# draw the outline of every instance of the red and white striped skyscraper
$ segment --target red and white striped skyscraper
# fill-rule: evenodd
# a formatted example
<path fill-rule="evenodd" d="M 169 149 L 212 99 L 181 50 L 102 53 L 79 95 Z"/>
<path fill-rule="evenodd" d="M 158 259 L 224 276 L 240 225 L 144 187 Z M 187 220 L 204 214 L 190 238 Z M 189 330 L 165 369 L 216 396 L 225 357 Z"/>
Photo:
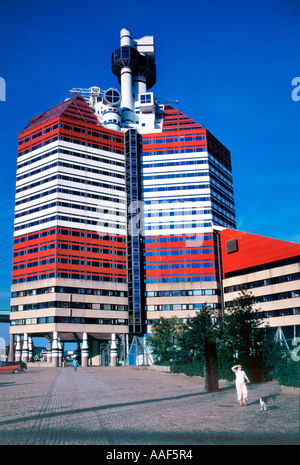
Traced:
<path fill-rule="evenodd" d="M 72 90 L 72 97 L 34 118 L 20 134 L 17 171 L 12 292 L 11 334 L 16 340 L 16 356 L 28 360 L 33 337 L 46 336 L 51 344 L 51 355 L 54 365 L 59 363 L 62 343 L 70 341 L 81 343 L 83 364 L 104 364 L 107 344 L 115 333 L 124 344 L 124 363 L 133 335 L 142 336 L 148 332 L 153 321 L 161 316 L 169 317 L 174 315 L 184 319 L 194 316 L 207 303 L 220 310 L 222 289 L 217 227 L 235 228 L 235 212 L 230 152 L 205 128 L 169 104 L 156 99 L 151 89 L 156 81 L 154 39 L 148 36 L 134 41 L 129 31 L 122 29 L 120 47 L 112 53 L 112 71 L 118 78 L 121 90 L 113 87 L 104 91 L 98 87 Z"/>

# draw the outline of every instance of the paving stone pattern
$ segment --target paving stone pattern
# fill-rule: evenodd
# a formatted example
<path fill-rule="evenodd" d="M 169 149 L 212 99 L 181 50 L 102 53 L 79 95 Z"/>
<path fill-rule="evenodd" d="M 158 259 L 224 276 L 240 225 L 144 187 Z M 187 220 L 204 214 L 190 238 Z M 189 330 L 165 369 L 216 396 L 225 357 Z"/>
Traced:
<path fill-rule="evenodd" d="M 76 375 L 71 366 L 57 368 L 31 367 L 25 372 L 18 374 L 0 374 L 1 405 L 0 436 L 0 445 L 186 445 L 288 445 L 299 444 L 299 397 L 283 393 L 277 383 L 248 384 L 249 393 L 248 407 L 241 407 L 237 404 L 235 387 L 231 385 L 225 386 L 217 393 L 206 393 L 202 378 L 153 371 L 144 367 L 100 367 L 78 368 Z M 259 396 L 275 394 L 275 398 L 269 402 L 267 411 L 260 412 Z"/>

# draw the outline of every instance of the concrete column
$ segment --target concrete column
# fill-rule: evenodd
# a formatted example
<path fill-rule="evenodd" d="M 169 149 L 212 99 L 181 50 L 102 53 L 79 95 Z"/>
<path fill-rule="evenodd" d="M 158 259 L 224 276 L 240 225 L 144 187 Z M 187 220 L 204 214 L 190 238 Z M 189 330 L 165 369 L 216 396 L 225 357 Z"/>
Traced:
<path fill-rule="evenodd" d="M 80 342 L 77 342 L 77 345 L 75 353 L 76 357 L 79 363 L 81 356 Z"/>
<path fill-rule="evenodd" d="M 82 366 L 87 368 L 88 364 L 89 349 L 88 344 L 88 335 L 87 333 L 83 333 L 83 341 L 81 351 L 81 356 Z"/>
<path fill-rule="evenodd" d="M 126 360 L 129 354 L 130 345 L 129 342 L 129 335 L 127 334 L 125 335 L 126 343 Z"/>
<path fill-rule="evenodd" d="M 58 366 L 62 366 L 63 350 L 63 346 L 61 341 L 59 337 L 58 339 L 58 361 L 59 359 L 58 364 Z"/>
<path fill-rule="evenodd" d="M 52 359 L 52 343 L 50 342 L 48 342 L 47 351 L 47 363 L 51 363 Z"/>
<path fill-rule="evenodd" d="M 111 337 L 110 355 L 110 365 L 113 366 L 117 366 L 117 350 L 116 339 L 116 335 L 114 332 Z"/>
<path fill-rule="evenodd" d="M 121 84 L 121 107 L 122 111 L 121 115 L 123 123 L 128 124 L 134 121 L 134 116 L 133 112 L 134 108 L 133 91 L 133 79 L 132 72 L 131 68 L 127 66 L 123 66 L 121 70 L 120 82 Z M 131 32 L 123 27 L 120 34 L 120 43 L 121 47 L 125 46 L 129 46 L 133 47 L 133 40 L 131 36 Z"/>
<path fill-rule="evenodd" d="M 124 66 L 121 71 L 121 94 L 122 92 L 121 108 L 127 108 L 133 110 L 133 82 L 132 71 L 130 67 Z"/>
<path fill-rule="evenodd" d="M 138 76 L 134 76 L 133 81 L 134 93 L 135 101 L 138 101 L 139 95 L 147 92 L 147 88 L 146 77 L 141 75 L 136 75 Z"/>
<path fill-rule="evenodd" d="M 15 360 L 15 352 L 14 339 L 14 335 L 12 334 L 10 334 L 9 352 L 8 355 L 8 361 L 10 361 L 10 362 Z"/>
<path fill-rule="evenodd" d="M 21 358 L 23 362 L 27 363 L 28 361 L 28 356 L 29 352 L 28 347 L 28 334 L 26 333 L 24 333 L 23 344 L 22 350 L 22 354 Z"/>
<path fill-rule="evenodd" d="M 30 336 L 28 336 L 28 360 L 31 361 L 32 361 L 33 357 L 33 344 L 32 337 Z"/>
<path fill-rule="evenodd" d="M 52 362 L 53 366 L 58 366 L 59 360 L 59 356 L 58 339 L 58 334 L 57 332 L 53 332 L 52 350 Z"/>
<path fill-rule="evenodd" d="M 126 123 L 130 123 L 134 121 L 134 117 L 133 110 L 134 106 L 133 93 L 133 78 L 131 69 L 128 67 L 123 67 L 121 71 L 121 93 L 122 97 L 121 102 L 121 116 L 122 122 Z"/>
<path fill-rule="evenodd" d="M 17 335 L 16 338 L 15 356 L 15 361 L 20 361 L 21 359 L 21 336 L 19 335 Z"/>

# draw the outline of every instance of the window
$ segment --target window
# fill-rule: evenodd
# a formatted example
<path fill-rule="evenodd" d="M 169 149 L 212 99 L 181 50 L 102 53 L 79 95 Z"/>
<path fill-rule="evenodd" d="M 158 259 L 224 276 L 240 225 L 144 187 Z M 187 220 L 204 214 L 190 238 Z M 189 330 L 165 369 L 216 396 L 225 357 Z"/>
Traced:
<path fill-rule="evenodd" d="M 147 103 L 151 103 L 152 99 L 152 94 L 150 93 L 146 94 L 144 94 L 140 95 L 140 103 L 143 104 Z"/>

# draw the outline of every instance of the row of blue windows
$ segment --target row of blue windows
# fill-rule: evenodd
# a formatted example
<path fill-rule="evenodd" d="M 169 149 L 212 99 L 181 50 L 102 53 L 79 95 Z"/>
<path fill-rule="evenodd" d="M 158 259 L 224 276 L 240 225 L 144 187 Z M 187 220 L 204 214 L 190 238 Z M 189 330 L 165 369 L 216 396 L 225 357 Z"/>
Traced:
<path fill-rule="evenodd" d="M 151 238 L 153 237 L 146 238 L 144 239 L 144 243 L 148 244 L 157 243 L 166 243 L 173 242 L 171 243 L 179 242 L 200 241 L 204 241 L 213 240 L 213 235 L 209 234 L 205 234 L 207 235 L 189 235 L 179 236 L 163 237 Z"/>
<path fill-rule="evenodd" d="M 207 164 L 209 160 L 205 159 L 194 159 L 192 160 L 182 160 L 177 162 L 169 161 L 170 160 L 163 162 L 152 163 L 145 161 L 142 166 L 142 171 L 147 168 L 169 167 L 180 166 L 187 166 L 192 165 Z"/>
<path fill-rule="evenodd" d="M 128 319 L 121 319 L 99 318 L 74 317 L 63 317 L 54 316 L 50 317 L 31 318 L 12 320 L 11 323 L 12 326 L 18 326 L 38 324 L 57 323 L 85 324 L 106 325 L 128 325 Z"/>
<path fill-rule="evenodd" d="M 196 304 L 174 304 L 154 305 L 150 305 L 145 307 L 146 311 L 165 311 L 196 310 L 200 310 L 208 306 L 207 305 L 207 304 L 198 303 Z M 211 308 L 219 308 L 219 304 L 214 303 L 210 303 L 209 306 Z"/>
<path fill-rule="evenodd" d="M 195 171 L 193 172 L 184 172 L 167 174 L 157 175 L 150 175 L 148 176 L 146 175 L 142 177 L 142 182 L 146 180 L 170 179 L 193 177 L 207 176 L 209 175 L 208 171 Z"/>
<path fill-rule="evenodd" d="M 213 221 L 214 225 L 215 224 L 218 222 L 225 222 L 224 226 L 226 226 L 227 222 L 234 224 L 235 224 L 235 216 L 224 213 L 223 214 L 219 213 L 213 213 L 212 217 Z"/>
<path fill-rule="evenodd" d="M 24 236 L 20 238 L 15 238 L 14 241 L 15 244 L 46 237 L 55 234 L 60 234 L 68 236 L 76 237 L 80 237 L 100 240 L 104 239 L 115 242 L 125 242 L 126 240 L 124 236 L 111 236 L 107 237 L 107 235 L 103 236 L 99 234 L 88 231 L 76 230 L 70 230 L 58 228 L 53 228 L 46 231 L 43 231 L 28 235 Z"/>
<path fill-rule="evenodd" d="M 91 143 L 81 140 L 76 139 L 76 138 L 57 136 L 42 142 L 39 144 L 32 146 L 27 149 L 21 151 L 18 155 L 18 157 L 19 157 L 26 154 L 36 150 L 39 148 L 46 146 L 56 141 L 63 141 L 76 144 L 87 147 L 89 147 L 106 151 L 113 153 L 124 154 L 123 150 L 116 148 L 112 145 L 105 145 L 93 143 Z"/>
<path fill-rule="evenodd" d="M 127 226 L 117 223 L 103 222 L 96 220 L 89 220 L 86 218 L 76 218 L 69 216 L 54 215 L 54 216 L 44 218 L 44 219 L 33 221 L 19 226 L 15 226 L 14 231 L 18 231 L 22 229 L 27 228 L 38 225 L 53 221 L 59 220 L 63 221 L 76 223 L 93 225 L 99 227 L 108 227 L 116 229 L 121 229 L 125 230 Z"/>
<path fill-rule="evenodd" d="M 185 229 L 195 228 L 199 228 L 212 227 L 212 223 L 210 222 L 206 222 L 204 223 L 179 223 L 171 224 L 173 223 L 159 224 L 145 225 L 143 229 L 146 231 L 163 230 Z"/>
<path fill-rule="evenodd" d="M 209 160 L 210 173 L 214 173 L 218 178 L 231 185 L 233 184 L 233 179 L 231 174 L 224 173 L 224 171 L 218 167 L 216 166 Z"/>
<path fill-rule="evenodd" d="M 180 149 L 151 151 L 143 151 L 142 154 L 144 156 L 165 155 L 173 154 L 190 153 L 207 152 L 207 148 L 199 147 L 190 147 L 186 149 L 183 149 L 185 148 Z"/>
<path fill-rule="evenodd" d="M 180 143 L 189 141 L 202 140 L 206 140 L 206 136 L 204 135 L 191 135 L 187 136 L 173 137 L 161 139 L 154 138 L 156 139 L 145 139 L 143 138 L 141 142 L 143 144 L 141 145 L 154 144 L 169 143 L 180 142 Z"/>
<path fill-rule="evenodd" d="M 95 137 L 100 137 L 100 138 L 118 142 L 123 142 L 123 138 L 118 137 L 106 134 L 106 133 L 95 132 L 79 126 L 72 126 L 65 124 L 60 123 L 49 127 L 48 127 L 38 132 L 32 133 L 31 135 L 24 139 L 20 141 L 19 145 L 21 145 L 37 138 L 48 133 L 49 132 L 59 128 L 67 129 L 68 130 L 81 133 Z"/>
<path fill-rule="evenodd" d="M 214 249 L 210 248 L 204 249 L 206 248 L 200 249 L 195 249 L 189 250 L 184 247 L 183 250 L 178 249 L 174 250 L 175 249 L 169 250 L 170 249 L 155 251 L 149 251 L 147 250 L 144 254 L 144 256 L 148 257 L 159 256 L 167 256 L 188 255 L 210 254 L 214 252 Z"/>
<path fill-rule="evenodd" d="M 166 185 L 168 186 L 156 187 L 144 188 L 141 190 L 145 193 L 154 192 L 159 192 L 174 191 L 178 190 L 181 191 L 183 190 L 208 189 L 210 188 L 210 184 L 195 184 L 197 185 L 191 184 L 193 185 L 188 184 L 184 184 L 182 185 L 176 185 L 172 186 Z"/>
<path fill-rule="evenodd" d="M 256 272 L 265 270 L 269 270 L 278 267 L 285 266 L 297 263 L 300 263 L 300 255 L 295 256 L 271 262 L 258 265 L 251 267 L 233 271 L 228 273 L 225 273 L 225 279 L 227 278 L 239 276 Z"/>
<path fill-rule="evenodd" d="M 110 296 L 123 297 L 127 297 L 127 292 L 123 291 L 103 289 L 80 288 L 74 287 L 52 286 L 47 287 L 32 289 L 15 291 L 11 293 L 11 298 L 24 297 L 38 295 L 42 295 L 52 293 L 58 293 L 87 295 L 102 296 Z"/>
<path fill-rule="evenodd" d="M 195 289 L 191 290 L 178 290 L 156 291 L 151 291 L 145 292 L 145 296 L 148 297 L 168 297 L 187 296 L 191 296 L 212 295 L 220 295 L 220 291 L 217 289 Z"/>
<path fill-rule="evenodd" d="M 125 212 L 120 212 L 119 210 L 115 210 L 101 209 L 97 207 L 92 207 L 85 204 L 84 205 L 80 204 L 76 204 L 58 201 L 54 201 L 53 203 L 47 204 L 19 213 L 15 213 L 15 218 L 17 218 L 28 215 L 51 208 L 56 207 L 62 207 L 86 211 L 107 214 L 114 216 L 121 216 L 125 217 Z"/>
<path fill-rule="evenodd" d="M 191 197 L 187 196 L 185 197 L 181 196 L 179 197 L 157 198 L 149 200 L 145 199 L 144 198 L 143 203 L 146 205 L 157 205 L 164 204 L 162 205 L 171 204 L 177 205 L 178 203 L 193 202 L 206 202 L 211 200 L 210 197 L 205 196 L 197 197 Z"/>
<path fill-rule="evenodd" d="M 259 280 L 227 287 L 224 288 L 224 293 L 234 292 L 239 291 L 245 290 L 272 285 L 282 283 L 294 281 L 300 279 L 300 273 L 298 272 L 296 273 L 288 274 L 286 275 L 269 278 Z"/>
<path fill-rule="evenodd" d="M 36 162 L 58 153 L 60 154 L 64 154 L 84 159 L 108 164 L 117 166 L 124 167 L 124 162 L 118 160 L 114 158 L 108 158 L 100 156 L 93 155 L 60 148 L 56 148 L 56 149 L 49 151 L 38 156 L 35 156 L 24 162 L 18 163 L 17 168 L 20 169 L 24 167 L 32 164 Z"/>
<path fill-rule="evenodd" d="M 204 210 L 199 209 L 195 210 L 180 210 L 182 209 L 174 211 L 175 210 L 163 210 L 165 211 L 157 210 L 152 210 L 151 212 L 145 213 L 144 218 L 168 217 L 188 215 L 199 215 L 210 214 L 211 210 L 210 209 Z M 178 208 L 178 204 L 173 206 Z"/>
<path fill-rule="evenodd" d="M 104 183 L 100 182 L 92 181 L 86 178 L 77 178 L 69 176 L 67 176 L 59 174 L 55 174 L 55 175 L 45 178 L 33 183 L 29 184 L 20 188 L 16 189 L 16 193 L 19 193 L 24 191 L 41 185 L 54 180 L 64 180 L 70 182 L 78 183 L 82 184 L 95 186 L 110 189 L 116 190 L 124 192 L 125 191 L 125 187 L 119 185 L 109 184 Z"/>
<path fill-rule="evenodd" d="M 234 192 L 232 186 L 232 181 L 229 186 L 228 184 L 221 181 L 215 175 L 211 174 L 210 173 L 210 178 L 211 184 L 215 186 L 221 190 L 219 191 L 226 193 L 231 197 L 233 197 Z"/>
<path fill-rule="evenodd" d="M 125 256 L 126 254 L 125 250 L 123 250 L 117 249 L 112 247 L 114 246 L 110 243 L 107 249 L 87 246 L 83 246 L 75 245 L 72 243 L 55 243 L 55 247 L 62 249 L 73 250 L 88 252 L 90 252 L 100 254 L 105 254 L 114 255 Z"/>
<path fill-rule="evenodd" d="M 264 318 L 270 318 L 283 316 L 300 315 L 300 307 L 294 307 L 292 308 L 288 308 L 275 310 L 265 311 L 259 312 L 259 317 Z"/>
<path fill-rule="evenodd" d="M 66 258 L 57 257 L 55 258 L 45 259 L 40 261 L 28 262 L 21 264 L 13 266 L 13 271 L 24 269 L 28 269 L 33 267 L 42 266 L 47 264 L 56 263 L 60 263 L 73 265 L 88 266 L 105 268 L 116 269 L 126 269 L 126 265 L 115 262 L 91 261 Z"/>
<path fill-rule="evenodd" d="M 257 296 L 253 297 L 253 302 L 256 303 L 260 303 L 273 301 L 280 300 L 295 298 L 300 297 L 300 290 L 291 290 L 293 291 L 288 291 L 279 293 L 269 294 L 270 295 Z M 225 303 L 226 307 L 230 306 L 233 302 L 229 301 Z"/>
<path fill-rule="evenodd" d="M 173 119 L 164 121 L 164 131 L 170 130 L 168 131 L 187 129 L 195 129 L 199 128 L 199 124 L 194 122 L 188 118 L 186 119 L 188 120 L 182 119 L 177 119 L 176 117 Z M 168 129 L 167 126 L 171 126 Z"/>
<path fill-rule="evenodd" d="M 156 270 L 169 270 L 180 269 L 201 268 L 208 268 L 213 267 L 215 266 L 215 262 L 203 262 L 201 263 L 197 262 L 193 262 L 191 263 L 186 263 L 168 264 L 170 263 L 163 265 L 165 264 L 154 265 L 146 264 L 144 268 L 149 271 Z"/>
<path fill-rule="evenodd" d="M 210 180 L 213 185 L 222 190 L 222 192 L 226 192 L 229 196 L 233 196 L 232 180 L 229 180 L 229 183 L 224 182 L 219 178 L 212 174 L 207 171 L 196 171 L 192 172 L 184 172 L 167 174 L 155 175 L 146 175 L 142 177 L 142 185 L 145 185 L 144 181 L 152 180 L 165 179 L 178 179 L 196 177 L 210 176 Z M 160 190 L 171 190 L 167 187 L 165 187 Z M 144 192 L 147 192 L 146 188 L 144 188 Z M 223 177 L 226 182 L 228 180 Z"/>
<path fill-rule="evenodd" d="M 56 125 L 50 126 L 40 131 L 30 135 L 30 136 L 20 141 L 19 144 L 21 146 L 23 144 L 28 142 L 56 129 L 61 125 L 57 124 Z"/>
<path fill-rule="evenodd" d="M 233 195 L 229 197 L 229 196 L 226 195 L 224 191 L 220 190 L 215 188 L 215 186 L 211 186 L 211 191 L 212 199 L 217 200 L 218 200 L 220 205 L 224 204 L 225 205 L 234 210 L 234 199 Z"/>
<path fill-rule="evenodd" d="M 85 191 L 76 191 L 68 189 L 60 188 L 56 187 L 56 188 L 36 194 L 34 195 L 18 201 L 16 201 L 15 206 L 20 205 L 24 203 L 33 201 L 39 198 L 50 195 L 56 193 L 60 193 L 69 195 L 73 195 L 83 197 L 89 199 L 94 199 L 112 202 L 123 204 L 125 204 L 125 200 L 121 198 L 117 197 L 116 198 L 109 196 L 95 194 Z"/>
<path fill-rule="evenodd" d="M 220 226 L 228 228 L 228 227 L 234 229 L 236 228 L 236 224 L 235 219 L 230 219 L 226 217 L 221 217 L 219 214 L 217 217 L 213 215 L 213 224 L 216 226 Z"/>
<path fill-rule="evenodd" d="M 78 165 L 60 161 L 56 161 L 52 163 L 38 168 L 32 171 L 30 171 L 17 177 L 17 182 L 28 177 L 38 174 L 54 167 L 59 166 L 71 169 L 85 171 L 83 172 L 93 173 L 99 175 L 109 176 L 121 179 L 124 179 L 124 175 L 117 172 L 112 171 L 108 171 L 92 168 L 85 165 Z"/>
<path fill-rule="evenodd" d="M 84 127 L 72 125 L 72 126 L 65 124 L 60 124 L 59 127 L 68 130 L 75 132 L 81 133 L 86 135 L 90 135 L 94 137 L 97 137 L 101 139 L 110 140 L 108 141 L 123 143 L 123 137 L 120 137 L 102 132 L 98 132 L 90 130 Z"/>
<path fill-rule="evenodd" d="M 170 167 L 179 166 L 184 166 L 204 164 L 209 164 L 210 172 L 215 173 L 218 177 L 220 179 L 226 182 L 231 186 L 233 181 L 232 180 L 232 176 L 229 171 L 229 175 L 220 167 L 218 166 L 210 160 L 204 159 L 193 160 L 173 162 L 167 161 L 159 163 L 149 163 L 145 162 L 143 163 L 142 174 L 146 168 Z"/>
<path fill-rule="evenodd" d="M 217 168 L 222 172 L 229 176 L 231 179 L 232 177 L 232 173 L 230 169 L 229 169 L 222 163 L 209 151 L 208 150 L 208 154 L 209 162 L 211 163 Z"/>
<path fill-rule="evenodd" d="M 204 275 L 202 276 L 189 276 L 191 277 L 183 276 L 185 277 L 156 278 L 148 277 L 150 278 L 145 278 L 145 282 L 146 284 L 167 283 L 181 283 L 192 282 L 190 283 L 199 282 L 207 282 L 216 281 L 216 276 L 214 275 L 210 276 Z"/>
<path fill-rule="evenodd" d="M 230 208 L 227 204 L 225 207 L 224 203 L 216 199 L 214 195 L 212 195 L 213 210 L 217 211 L 221 213 L 227 213 L 231 215 L 235 218 L 234 202 L 233 204 L 232 202 L 233 208 Z"/>
<path fill-rule="evenodd" d="M 254 302 L 255 303 L 259 303 L 272 301 L 277 300 L 282 300 L 287 299 L 300 297 L 300 290 L 291 290 L 293 291 L 289 291 L 278 293 L 261 296 L 255 297 L 253 298 Z"/>
<path fill-rule="evenodd" d="M 235 214 L 229 208 L 225 207 L 221 208 L 217 205 L 213 205 L 212 214 L 213 214 L 213 218 L 216 217 L 221 219 L 224 218 L 228 218 L 234 221 L 235 221 Z"/>
<path fill-rule="evenodd" d="M 53 308 L 81 309 L 103 310 L 116 311 L 127 311 L 128 309 L 127 305 L 111 304 L 100 304 L 81 302 L 59 301 L 50 301 L 48 302 L 43 302 L 26 304 L 16 305 L 11 307 L 11 312 L 22 311 L 35 310 Z"/>
<path fill-rule="evenodd" d="M 47 165 L 45 165 L 35 170 L 19 176 L 17 176 L 16 180 L 19 181 L 26 178 L 31 176 L 42 172 L 50 169 L 59 165 L 57 161 Z"/>
<path fill-rule="evenodd" d="M 147 162 L 146 157 L 142 163 L 142 168 L 172 167 L 175 166 L 186 166 L 190 165 L 209 164 L 210 170 L 223 180 L 228 182 L 232 184 L 232 172 L 221 163 L 208 151 L 208 158 L 202 159 L 185 160 L 173 161 L 167 160 L 159 162 Z M 191 152 L 196 152 L 204 150 L 195 149 L 193 150 L 188 150 Z M 160 152 L 156 154 L 162 154 L 165 152 Z M 146 155 L 144 152 L 142 155 Z"/>
<path fill-rule="evenodd" d="M 191 197 L 187 196 L 185 197 L 180 193 L 178 193 L 178 197 L 165 197 L 157 198 L 149 200 L 144 198 L 142 201 L 144 205 L 161 205 L 165 208 L 168 204 L 168 208 L 179 207 L 179 204 L 183 204 L 187 202 L 195 203 L 202 202 L 213 201 L 213 208 L 221 213 L 225 215 L 229 214 L 233 218 L 235 219 L 234 199 L 229 201 L 225 198 L 221 197 L 212 187 L 211 191 L 212 195 L 211 198 L 206 196 L 196 197 Z"/>
<path fill-rule="evenodd" d="M 126 278 L 120 278 L 113 275 L 109 276 L 93 275 L 86 274 L 70 273 L 52 272 L 50 273 L 40 273 L 35 276 L 25 276 L 27 277 L 13 279 L 13 284 L 18 284 L 28 282 L 32 282 L 41 280 L 46 279 L 57 278 L 81 280 L 94 281 L 100 282 L 121 283 L 127 283 Z"/>
<path fill-rule="evenodd" d="M 109 262 L 99 259 L 98 261 L 80 260 L 76 259 L 64 258 L 57 257 L 56 262 L 57 263 L 69 264 L 73 265 L 89 266 L 105 268 L 116 269 L 126 269 L 126 265 L 125 264 L 121 264 L 117 261 L 116 261 L 111 258 Z"/>

